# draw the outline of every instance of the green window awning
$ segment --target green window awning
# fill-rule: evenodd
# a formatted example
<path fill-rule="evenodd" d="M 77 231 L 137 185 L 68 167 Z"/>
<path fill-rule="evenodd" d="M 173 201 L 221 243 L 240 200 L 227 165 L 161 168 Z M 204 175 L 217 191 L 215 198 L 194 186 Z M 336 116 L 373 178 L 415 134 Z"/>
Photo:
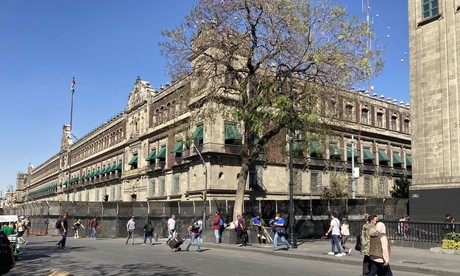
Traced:
<path fill-rule="evenodd" d="M 196 140 L 202 140 L 203 138 L 203 125 L 198 125 L 195 130 L 195 131 L 192 136 L 193 139 Z"/>
<path fill-rule="evenodd" d="M 114 164 L 110 165 L 107 171 L 107 173 L 111 173 L 111 172 L 115 171 L 115 169 L 117 165 L 116 163 L 112 163 Z"/>
<path fill-rule="evenodd" d="M 342 155 L 342 151 L 338 145 L 339 144 L 334 143 L 330 143 L 329 146 L 329 152 L 330 156 L 338 156 Z"/>
<path fill-rule="evenodd" d="M 183 151 L 183 143 L 182 141 L 178 141 L 175 146 L 173 150 L 172 149 L 171 153 L 182 153 Z"/>
<path fill-rule="evenodd" d="M 374 160 L 375 158 L 371 150 L 366 148 L 364 148 L 363 151 L 363 160 Z"/>
<path fill-rule="evenodd" d="M 352 148 L 351 146 L 347 146 L 347 158 L 351 158 L 352 156 Z M 353 157 L 355 158 L 359 157 L 359 154 L 357 150 L 356 151 L 356 147 L 353 151 Z"/>
<path fill-rule="evenodd" d="M 292 150 L 296 152 L 301 152 L 303 149 L 302 145 L 299 141 L 295 140 L 293 141 L 292 142 Z"/>
<path fill-rule="evenodd" d="M 393 164 L 402 164 L 403 162 L 402 158 L 400 157 L 399 153 L 393 153 Z"/>
<path fill-rule="evenodd" d="M 166 146 L 162 146 L 159 152 L 156 156 L 156 158 L 165 159 L 166 157 Z"/>
<path fill-rule="evenodd" d="M 97 169 L 95 173 L 94 172 L 94 176 L 99 176 L 101 173 L 101 169 Z"/>
<path fill-rule="evenodd" d="M 104 166 L 101 171 L 100 174 L 103 175 L 108 171 L 109 167 L 110 166 Z"/>
<path fill-rule="evenodd" d="M 309 144 L 309 149 L 310 155 L 315 154 L 319 155 L 323 153 L 322 152 L 321 145 L 316 141 L 310 141 Z"/>
<path fill-rule="evenodd" d="M 138 157 L 137 155 L 134 155 L 130 161 L 129 160 L 128 165 L 137 165 Z"/>
<path fill-rule="evenodd" d="M 406 158 L 406 166 L 412 166 L 412 157 L 409 155 L 407 155 Z"/>
<path fill-rule="evenodd" d="M 242 136 L 237 127 L 235 124 L 225 124 L 224 140 L 241 140 L 242 138 Z"/>
<path fill-rule="evenodd" d="M 117 165 L 114 170 L 115 171 L 119 170 L 120 172 L 122 169 L 122 162 L 120 161 Z"/>
<path fill-rule="evenodd" d="M 390 159 L 384 150 L 379 150 L 378 153 L 379 158 L 379 162 L 383 162 L 381 161 L 386 162 L 390 160 Z"/>
<path fill-rule="evenodd" d="M 149 155 L 145 160 L 147 161 L 151 161 L 155 160 L 156 153 L 156 149 L 153 149 Z"/>

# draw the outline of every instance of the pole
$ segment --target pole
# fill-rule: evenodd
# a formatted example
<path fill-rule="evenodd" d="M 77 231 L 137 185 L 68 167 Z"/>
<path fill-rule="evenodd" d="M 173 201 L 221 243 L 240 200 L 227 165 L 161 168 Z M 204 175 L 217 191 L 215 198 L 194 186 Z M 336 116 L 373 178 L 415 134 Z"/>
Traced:
<path fill-rule="evenodd" d="M 352 199 L 355 199 L 356 195 L 356 187 L 355 176 L 354 159 L 354 146 L 355 142 L 353 134 L 352 136 L 351 147 L 352 171 Z"/>
<path fill-rule="evenodd" d="M 293 133 L 292 126 L 290 131 L 289 148 L 289 170 L 290 174 L 289 185 L 289 233 L 290 243 L 293 248 L 297 248 L 297 243 L 295 231 L 295 210 L 293 196 L 294 189 L 293 188 L 294 185 L 293 180 L 293 157 L 292 159 L 293 151 Z"/>
<path fill-rule="evenodd" d="M 208 173 L 207 172 L 207 167 L 205 161 L 197 147 L 195 143 L 195 141 L 193 144 L 203 164 L 205 171 L 204 173 L 205 177 L 205 186 L 203 194 L 203 229 L 207 228 L 206 227 L 206 215 L 207 209 L 206 205 L 207 189 L 208 184 L 207 181 L 208 181 L 207 178 Z"/>
<path fill-rule="evenodd" d="M 70 114 L 70 118 L 69 127 L 70 125 L 69 132 L 69 138 L 72 139 L 72 129 L 73 109 L 73 100 L 75 88 L 75 77 L 74 75 L 72 80 L 71 87 L 71 103 Z M 71 149 L 72 143 L 69 144 L 68 157 L 68 182 L 67 187 L 71 186 L 70 185 L 71 177 Z M 69 193 L 67 193 L 67 201 L 69 201 L 69 197 L 70 197 Z"/>

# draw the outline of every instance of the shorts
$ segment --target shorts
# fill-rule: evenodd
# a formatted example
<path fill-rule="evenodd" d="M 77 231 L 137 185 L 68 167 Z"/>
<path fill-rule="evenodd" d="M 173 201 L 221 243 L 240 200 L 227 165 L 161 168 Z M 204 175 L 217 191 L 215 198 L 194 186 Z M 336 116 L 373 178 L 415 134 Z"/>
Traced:
<path fill-rule="evenodd" d="M 18 231 L 18 232 L 17 236 L 20 237 L 22 237 L 24 233 L 24 231 Z"/>

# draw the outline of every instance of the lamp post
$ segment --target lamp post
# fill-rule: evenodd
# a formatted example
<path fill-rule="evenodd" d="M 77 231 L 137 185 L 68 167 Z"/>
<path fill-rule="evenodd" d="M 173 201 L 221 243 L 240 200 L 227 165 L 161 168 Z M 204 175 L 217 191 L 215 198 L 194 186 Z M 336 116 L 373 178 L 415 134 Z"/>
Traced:
<path fill-rule="evenodd" d="M 291 116 L 290 120 L 291 122 L 289 126 L 289 182 L 288 186 L 289 190 L 289 211 L 288 209 L 289 217 L 289 242 L 293 248 L 297 248 L 297 243 L 295 229 L 295 208 L 293 196 L 294 191 L 293 168 L 293 153 L 294 127 L 293 119 L 294 111 L 294 97 L 292 91 L 292 86 L 289 92 L 291 100 L 291 108 L 290 113 Z M 277 68 L 279 91 L 280 94 L 282 94 L 282 85 L 281 74 L 284 73 L 290 74 L 290 68 L 285 64 L 279 64 Z M 285 71 L 281 70 L 281 66 L 285 67 L 289 70 Z"/>
<path fill-rule="evenodd" d="M 207 181 L 208 181 L 207 178 L 208 173 L 207 172 L 207 167 L 205 161 L 200 152 L 195 142 L 193 144 L 195 149 L 197 152 L 203 164 L 205 172 L 204 171 L 205 179 L 205 186 L 203 194 L 203 202 L 204 200 L 203 207 L 203 224 L 202 228 L 205 229 L 206 227 L 206 215 L 207 209 L 206 205 L 207 189 L 208 184 Z"/>
<path fill-rule="evenodd" d="M 356 197 L 356 187 L 355 170 L 354 157 L 355 142 L 354 137 L 352 134 L 351 141 L 351 153 L 352 171 L 352 199 L 355 199 Z"/>

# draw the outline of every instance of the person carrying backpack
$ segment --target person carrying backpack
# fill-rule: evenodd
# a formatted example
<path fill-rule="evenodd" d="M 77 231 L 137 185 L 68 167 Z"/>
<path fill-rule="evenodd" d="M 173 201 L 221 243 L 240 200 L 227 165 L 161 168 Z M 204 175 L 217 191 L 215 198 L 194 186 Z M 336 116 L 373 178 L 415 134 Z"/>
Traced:
<path fill-rule="evenodd" d="M 61 239 L 56 245 L 57 248 L 60 248 L 65 249 L 67 232 L 68 232 L 68 219 L 67 221 L 68 214 L 69 213 L 65 212 L 60 220 L 60 225 Z"/>
<path fill-rule="evenodd" d="M 213 221 L 213 228 L 215 233 L 216 243 L 216 244 L 221 243 L 222 231 L 223 233 L 224 227 L 224 222 L 220 213 L 218 212 L 216 212 L 215 217 Z"/>
<path fill-rule="evenodd" d="M 147 240 L 148 238 L 149 240 L 150 245 L 153 245 L 152 240 L 154 229 L 153 225 L 152 224 L 150 219 L 149 218 L 146 224 L 145 224 L 143 228 L 144 234 L 144 240 L 143 245 L 145 245 Z"/>

